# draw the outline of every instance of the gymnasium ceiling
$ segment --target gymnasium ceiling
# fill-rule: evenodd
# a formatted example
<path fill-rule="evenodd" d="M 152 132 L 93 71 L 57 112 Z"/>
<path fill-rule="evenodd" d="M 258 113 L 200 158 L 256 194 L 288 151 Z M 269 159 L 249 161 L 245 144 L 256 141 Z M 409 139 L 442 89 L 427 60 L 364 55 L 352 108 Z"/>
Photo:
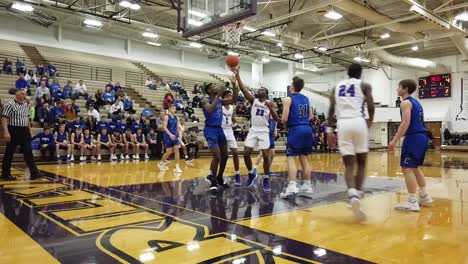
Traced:
<path fill-rule="evenodd" d="M 454 37 L 466 35 L 462 30 L 441 28 L 409 10 L 415 0 L 296 0 L 258 0 L 258 15 L 248 19 L 246 24 L 257 29 L 263 29 L 275 32 L 277 36 L 270 38 L 257 34 L 259 37 L 244 41 L 237 47 L 237 51 L 254 59 L 267 54 L 289 60 L 295 60 L 299 65 L 303 62 L 294 58 L 293 53 L 301 53 L 306 57 L 305 64 L 321 71 L 337 70 L 357 56 L 369 58 L 370 62 L 365 64 L 371 67 L 379 66 L 382 60 L 371 51 L 381 50 L 397 56 L 405 56 L 429 59 L 461 53 L 454 43 Z M 177 14 L 175 0 L 139 0 L 143 7 L 137 11 L 120 7 L 118 3 L 105 0 L 26 0 L 35 6 L 34 13 L 16 12 L 10 8 L 11 0 L 0 0 L 1 12 L 19 17 L 47 27 L 59 24 L 68 27 L 83 27 L 83 18 L 95 18 L 104 22 L 101 30 L 109 34 L 141 41 L 149 41 L 140 34 L 145 31 L 150 31 L 160 35 L 157 42 L 179 48 L 187 48 L 187 43 L 177 31 Z M 417 2 L 432 14 L 451 24 L 454 17 L 464 11 L 468 5 L 467 1 L 457 0 L 429 0 Z M 205 47 L 202 51 L 215 56 L 224 56 L 224 51 L 215 40 L 204 39 Z M 332 9 L 344 16 L 340 20 L 334 20 L 324 17 L 324 14 Z M 357 4 L 366 9 L 369 15 L 358 14 L 352 9 L 348 7 Z M 328 51 L 318 52 L 311 47 L 326 46 Z M 269 20 L 291 14 L 291 17 L 278 21 Z M 377 26 L 354 32 L 348 32 L 350 30 L 377 25 Z M 299 15 L 293 15 L 299 10 L 312 10 Z M 388 32 L 391 38 L 383 39 L 379 36 Z M 410 49 L 415 45 L 419 46 L 417 52 Z M 276 46 L 278 41 L 284 42 L 283 47 Z M 407 30 L 415 25 L 423 26 Z M 211 31 L 209 35 L 218 31 Z M 283 54 L 293 54 L 288 56 Z"/>

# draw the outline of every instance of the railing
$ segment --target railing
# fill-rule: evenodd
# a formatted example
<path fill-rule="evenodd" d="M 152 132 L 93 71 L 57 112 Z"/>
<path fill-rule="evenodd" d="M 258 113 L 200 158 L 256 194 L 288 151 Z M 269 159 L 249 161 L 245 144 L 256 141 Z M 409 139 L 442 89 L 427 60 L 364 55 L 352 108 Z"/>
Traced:
<path fill-rule="evenodd" d="M 125 74 L 125 82 L 127 87 L 132 86 L 144 86 L 148 75 L 140 72 L 136 72 L 126 71 Z"/>
<path fill-rule="evenodd" d="M 10 54 L 0 53 L 0 61 L 2 62 L 1 66 L 3 67 L 3 63 L 6 58 L 8 58 L 12 63 L 12 67 L 15 64 L 17 59 L 19 59 L 24 62 L 25 61 L 25 57 L 14 55 Z"/>
<path fill-rule="evenodd" d="M 79 64 L 62 62 L 58 61 L 48 61 L 56 67 L 60 77 L 63 78 L 71 78 L 87 80 L 100 81 L 106 81 L 104 82 L 112 81 L 113 76 L 112 75 L 112 69 L 109 68 L 97 67 L 90 65 Z"/>
<path fill-rule="evenodd" d="M 139 86 L 145 86 L 145 83 L 149 75 L 145 73 L 137 72 L 126 71 L 125 78 L 125 82 L 128 87 L 128 85 Z M 156 73 L 157 76 L 165 81 L 170 83 L 176 80 L 181 83 L 181 86 L 188 90 L 192 88 L 194 83 L 196 82 L 201 85 L 205 82 L 199 80 L 195 80 L 182 78 L 178 78 L 174 76 L 165 76 L 159 75 Z M 157 84 L 158 88 L 160 87 L 160 84 Z"/>

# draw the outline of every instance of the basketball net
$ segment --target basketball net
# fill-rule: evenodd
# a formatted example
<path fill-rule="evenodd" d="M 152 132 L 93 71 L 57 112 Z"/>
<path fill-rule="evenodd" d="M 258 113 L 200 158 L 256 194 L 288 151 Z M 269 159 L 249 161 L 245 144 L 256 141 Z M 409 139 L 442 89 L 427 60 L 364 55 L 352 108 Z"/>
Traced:
<path fill-rule="evenodd" d="M 237 21 L 237 22 L 229 24 L 223 26 L 224 34 L 224 41 L 229 44 L 227 45 L 232 48 L 236 45 L 240 44 L 241 37 L 245 23 L 244 21 Z"/>

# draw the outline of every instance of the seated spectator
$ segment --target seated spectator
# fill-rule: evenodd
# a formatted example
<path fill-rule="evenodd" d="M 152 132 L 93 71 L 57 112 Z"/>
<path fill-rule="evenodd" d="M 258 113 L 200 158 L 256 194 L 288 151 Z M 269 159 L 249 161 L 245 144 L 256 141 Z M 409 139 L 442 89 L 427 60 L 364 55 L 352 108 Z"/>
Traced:
<path fill-rule="evenodd" d="M 50 88 L 51 96 L 54 97 L 55 97 L 55 95 L 61 87 L 58 81 L 58 79 L 54 79 L 52 85 L 51 83 Z M 63 93 L 62 94 L 63 96 Z"/>
<path fill-rule="evenodd" d="M 80 112 L 80 107 L 76 104 L 76 100 L 73 99 L 71 102 L 71 104 L 74 110 L 76 115 L 78 115 Z"/>
<path fill-rule="evenodd" d="M 170 91 L 170 87 L 168 83 L 163 79 L 161 81 L 161 87 L 167 90 L 168 91 Z"/>
<path fill-rule="evenodd" d="M 150 76 L 149 75 L 145 83 L 145 87 L 149 88 L 151 90 L 156 90 L 156 86 L 154 82 Z"/>
<path fill-rule="evenodd" d="M 147 103 L 145 107 L 142 111 L 141 116 L 143 116 L 148 117 L 148 118 L 152 116 L 153 114 L 150 108 L 150 105 L 148 104 Z"/>
<path fill-rule="evenodd" d="M 95 119 L 94 116 L 87 115 L 89 116 L 86 119 L 86 123 L 85 121 L 86 128 L 90 130 L 90 132 L 92 135 L 96 135 L 97 131 L 97 124 Z"/>
<path fill-rule="evenodd" d="M 84 85 L 83 80 L 79 80 L 79 83 L 75 85 L 74 89 L 73 90 L 72 98 L 77 99 L 79 99 L 80 96 L 83 96 L 86 100 L 88 97 L 87 88 L 85 84 Z"/>
<path fill-rule="evenodd" d="M 124 111 L 122 102 L 118 100 L 116 100 L 111 106 L 109 111 L 110 117 L 113 120 L 118 118 L 119 119 L 123 117 L 123 113 Z"/>
<path fill-rule="evenodd" d="M 181 83 L 179 81 L 175 80 L 174 80 L 172 84 L 172 90 L 176 90 L 174 91 L 179 92 L 181 88 Z"/>
<path fill-rule="evenodd" d="M 48 98 L 51 98 L 51 96 L 49 88 L 46 87 L 46 83 L 45 81 L 41 81 L 40 85 L 36 90 L 35 96 L 34 97 L 36 102 L 40 100 L 44 95 Z"/>
<path fill-rule="evenodd" d="M 188 101 L 189 99 L 187 92 L 182 86 L 179 91 L 179 94 L 181 98 L 185 101 Z"/>
<path fill-rule="evenodd" d="M 116 94 L 120 91 L 122 91 L 122 88 L 119 82 L 115 82 L 117 83 L 113 86 L 113 90 Z"/>
<path fill-rule="evenodd" d="M 71 80 L 68 80 L 66 85 L 63 88 L 62 99 L 67 99 L 72 98 L 73 92 L 73 86 Z"/>
<path fill-rule="evenodd" d="M 93 105 L 90 105 L 88 108 L 88 116 L 92 116 L 93 117 L 95 121 L 99 122 L 101 120 L 100 113 L 95 109 Z"/>
<path fill-rule="evenodd" d="M 15 85 L 17 90 L 18 89 L 26 89 L 27 91 L 28 96 L 31 96 L 31 92 L 29 88 L 28 82 L 25 79 L 23 74 L 20 74 L 18 80 L 17 78 Z"/>
<path fill-rule="evenodd" d="M 135 112 L 133 108 L 133 102 L 127 97 L 126 96 L 123 102 L 124 107 L 124 111 L 129 113 L 131 114 Z"/>
<path fill-rule="evenodd" d="M 107 86 L 105 92 L 104 92 L 102 97 L 104 101 L 105 104 L 113 104 L 115 100 L 115 94 L 111 89 L 109 86 Z"/>
<path fill-rule="evenodd" d="M 78 128 L 82 128 L 84 130 L 86 128 L 86 124 L 85 123 L 81 118 L 80 116 L 76 115 L 75 120 L 70 123 L 69 125 L 69 129 L 71 133 L 76 132 L 74 131 Z"/>
<path fill-rule="evenodd" d="M 201 93 L 201 89 L 198 83 L 196 82 L 194 85 L 192 92 L 192 94 L 199 94 Z"/>
<path fill-rule="evenodd" d="M 31 103 L 31 99 L 29 95 L 28 97 L 27 95 L 26 100 L 27 105 L 28 103 L 29 109 L 28 115 L 30 123 L 32 123 L 35 119 L 35 108 L 34 104 Z"/>
<path fill-rule="evenodd" d="M 172 94 L 173 93 L 169 91 L 164 97 L 163 106 L 163 107 L 166 111 L 169 107 L 171 105 L 174 103 L 174 98 Z"/>
<path fill-rule="evenodd" d="M 42 76 L 44 75 L 46 71 L 45 68 L 42 64 L 40 64 L 37 66 L 37 70 L 36 73 L 38 76 Z"/>
<path fill-rule="evenodd" d="M 117 90 L 119 91 L 115 92 L 115 98 L 121 97 L 119 98 L 123 99 L 126 95 L 125 94 L 122 90 Z"/>
<path fill-rule="evenodd" d="M 157 149 L 157 134 L 155 130 L 156 129 L 151 128 L 146 137 L 146 142 L 148 143 L 150 151 L 150 157 L 153 158 L 157 158 L 160 154 L 158 156 Z"/>
<path fill-rule="evenodd" d="M 43 81 L 47 84 L 45 86 L 48 88 L 50 88 L 47 76 L 42 76 L 40 80 L 41 83 Z M 38 87 L 40 84 L 39 82 Z"/>
<path fill-rule="evenodd" d="M 64 119 L 64 111 L 65 109 L 62 101 L 60 101 L 55 103 L 55 106 L 52 107 L 51 110 L 52 117 L 50 121 L 54 123 L 54 124 L 59 123 Z"/>
<path fill-rule="evenodd" d="M 36 76 L 32 70 L 29 70 L 27 74 L 25 76 L 25 80 L 28 81 L 28 86 L 31 85 L 32 85 L 36 86 L 38 81 Z"/>
<path fill-rule="evenodd" d="M 452 139 L 452 135 L 448 128 L 445 128 L 443 135 L 444 137 L 444 144 L 446 145 L 450 145 L 450 140 Z"/>
<path fill-rule="evenodd" d="M 105 105 L 105 103 L 103 98 L 103 94 L 101 89 L 98 89 L 95 95 L 94 106 L 94 107 L 97 111 L 101 110 L 99 109 Z"/>
<path fill-rule="evenodd" d="M 185 106 L 184 113 L 184 118 L 186 122 L 190 119 L 195 123 L 199 122 L 199 119 L 195 116 L 194 111 L 194 110 L 190 105 L 186 107 Z"/>
<path fill-rule="evenodd" d="M 96 127 L 98 133 L 101 133 L 103 129 L 107 129 L 108 130 L 109 128 L 109 123 L 107 121 L 103 120 L 97 122 Z M 108 132 L 110 131 L 106 131 Z"/>
<path fill-rule="evenodd" d="M 184 109 L 183 100 L 182 101 L 180 97 L 179 97 L 175 99 L 173 105 L 174 103 L 174 105 L 176 108 L 176 110 L 181 111 L 185 110 Z"/>
<path fill-rule="evenodd" d="M 7 58 L 6 58 L 3 65 L 3 71 L 4 73 L 12 75 L 13 74 L 12 67 L 12 62 Z"/>
<path fill-rule="evenodd" d="M 55 91 L 55 94 L 52 99 L 53 99 L 54 102 L 56 102 L 60 101 L 64 99 L 63 93 L 63 89 L 60 87 L 59 86 L 58 90 Z"/>
<path fill-rule="evenodd" d="M 192 107 L 195 108 L 200 108 L 202 107 L 201 103 L 202 105 L 202 101 L 200 97 L 201 96 L 195 95 L 193 98 L 192 103 Z"/>
<path fill-rule="evenodd" d="M 37 134 L 31 138 L 31 142 L 37 139 L 39 139 L 39 145 L 41 153 L 41 159 L 45 160 L 46 155 L 46 151 L 49 151 L 49 156 L 50 154 L 49 160 L 52 160 L 54 155 L 55 149 L 55 142 L 54 135 L 51 133 L 50 128 L 45 128 L 42 130 L 44 131 Z"/>
<path fill-rule="evenodd" d="M 41 127 L 43 128 L 48 127 L 52 127 L 50 126 L 54 124 L 49 122 L 51 116 L 49 104 L 48 103 L 44 103 L 43 105 L 38 108 L 37 113 L 37 119 L 40 124 Z"/>
<path fill-rule="evenodd" d="M 107 149 L 110 151 L 110 160 L 116 160 L 117 158 L 115 155 L 115 146 L 112 142 L 110 135 L 107 133 L 107 129 L 105 128 L 104 127 L 100 133 L 98 133 L 97 142 L 97 150 L 98 156 L 97 160 L 101 162 L 101 151 L 100 151 L 102 148 Z"/>
<path fill-rule="evenodd" d="M 71 104 L 67 104 L 65 109 L 64 112 L 64 118 L 69 122 L 71 122 L 75 120 L 76 114 L 72 105 Z"/>
<path fill-rule="evenodd" d="M 187 141 L 188 143 L 186 146 L 189 157 L 192 150 L 192 149 L 194 150 L 194 154 L 193 156 L 194 158 L 198 157 L 199 145 L 198 138 L 198 134 L 196 130 L 192 129 L 191 128 L 190 133 L 187 137 Z"/>
<path fill-rule="evenodd" d="M 57 70 L 55 66 L 51 64 L 47 64 L 49 65 L 46 65 L 46 70 L 48 74 L 49 78 L 55 79 L 57 76 Z"/>
<path fill-rule="evenodd" d="M 23 61 L 22 61 L 18 58 L 16 62 L 16 74 L 19 75 L 21 74 L 25 75 L 27 71 L 26 72 L 26 67 Z"/>

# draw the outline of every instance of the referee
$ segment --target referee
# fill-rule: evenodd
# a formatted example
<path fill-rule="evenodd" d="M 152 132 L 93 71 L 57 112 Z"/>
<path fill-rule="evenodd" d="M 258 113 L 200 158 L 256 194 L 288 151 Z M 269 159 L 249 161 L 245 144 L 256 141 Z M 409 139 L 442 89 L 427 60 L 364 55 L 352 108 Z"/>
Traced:
<path fill-rule="evenodd" d="M 16 148 L 19 144 L 23 150 L 24 158 L 30 170 L 30 179 L 35 179 L 41 177 L 35 164 L 31 144 L 31 137 L 28 113 L 29 115 L 29 107 L 26 101 L 26 89 L 18 89 L 14 100 L 7 103 L 4 107 L 1 120 L 3 131 L 3 137 L 6 144 L 6 151 L 3 159 L 2 172 L 0 178 L 4 180 L 16 180 L 16 177 L 11 175 L 11 167 L 12 159 Z"/>

